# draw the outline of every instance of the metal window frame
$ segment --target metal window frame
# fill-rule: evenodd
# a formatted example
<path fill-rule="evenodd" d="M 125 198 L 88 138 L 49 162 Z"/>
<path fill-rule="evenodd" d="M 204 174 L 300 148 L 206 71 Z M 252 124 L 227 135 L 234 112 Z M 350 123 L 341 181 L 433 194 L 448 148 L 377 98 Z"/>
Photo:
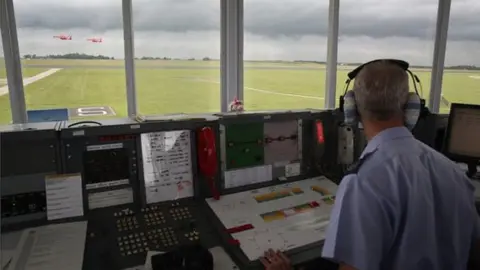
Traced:
<path fill-rule="evenodd" d="M 220 0 L 221 12 L 221 112 L 227 111 L 229 102 L 234 98 L 244 99 L 243 78 L 243 69 L 244 65 L 243 52 L 244 46 L 243 42 L 244 32 L 243 24 L 244 4 L 243 0 Z M 0 4 L 0 23 L 9 91 L 10 103 L 13 123 L 27 123 L 26 107 L 15 17 L 13 0 L 2 0 Z M 435 48 L 433 54 L 433 59 L 429 105 L 432 112 L 438 113 L 441 100 L 442 84 L 451 4 L 451 0 L 439 0 L 435 41 Z M 339 33 L 339 18 L 340 0 L 330 0 L 329 7 L 329 13 L 327 65 L 327 75 L 325 85 L 325 109 L 335 108 L 337 75 L 338 39 Z M 136 92 L 134 48 L 132 13 L 132 0 L 123 0 L 122 2 L 125 49 L 125 63 L 127 106 L 128 115 L 132 116 L 138 114 Z"/>
<path fill-rule="evenodd" d="M 122 3 L 123 23 L 124 41 L 124 59 L 125 63 L 126 87 L 127 113 L 129 117 L 134 117 L 138 114 L 137 97 L 136 91 L 135 68 L 135 62 L 133 21 L 132 0 L 123 0 Z"/>
<path fill-rule="evenodd" d="M 446 48 L 448 37 L 448 33 L 449 23 L 451 4 L 451 0 L 439 0 L 437 14 L 436 32 L 433 56 L 433 61 L 431 75 L 431 84 L 428 107 L 434 113 L 439 113 L 442 91 L 442 85 L 443 81 L 445 57 L 446 53 Z"/>
<path fill-rule="evenodd" d="M 243 77 L 243 69 L 244 65 L 243 52 L 244 44 L 243 40 L 244 30 L 243 24 L 244 4 L 244 0 L 220 0 L 221 10 L 221 91 L 220 104 L 221 112 L 227 112 L 229 104 L 235 97 L 241 100 L 244 100 Z"/>
<path fill-rule="evenodd" d="M 9 91 L 9 95 L 12 119 L 13 124 L 27 123 L 27 119 L 26 106 L 20 56 L 16 24 L 13 0 L 0 0 L 0 25 L 4 52 L 4 56 L 7 78 L 7 83 Z"/>
<path fill-rule="evenodd" d="M 338 54 L 339 30 L 340 4 L 340 0 L 330 0 L 329 3 L 328 31 L 327 48 L 327 62 L 326 71 L 325 90 L 324 105 L 324 109 L 334 109 L 336 105 L 336 92 L 337 76 Z"/>

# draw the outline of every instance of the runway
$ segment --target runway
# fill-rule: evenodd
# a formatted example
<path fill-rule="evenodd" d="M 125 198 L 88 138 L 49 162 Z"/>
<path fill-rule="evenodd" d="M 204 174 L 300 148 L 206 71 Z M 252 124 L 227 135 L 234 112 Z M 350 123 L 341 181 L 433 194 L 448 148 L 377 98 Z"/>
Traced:
<path fill-rule="evenodd" d="M 34 76 L 26 78 L 23 79 L 23 83 L 25 87 L 26 86 L 32 83 L 51 75 L 62 69 L 60 68 L 53 68 L 38 74 Z M 8 85 L 7 85 L 3 87 L 0 87 L 0 96 L 2 96 L 6 94 L 8 94 Z"/>
<path fill-rule="evenodd" d="M 250 91 L 257 92 L 265 94 L 275 95 L 293 97 L 306 99 L 323 100 L 324 100 L 324 97 L 311 96 L 307 95 L 302 95 L 290 93 L 285 93 L 269 90 L 256 88 L 245 86 L 244 85 L 244 89 Z M 209 83 L 221 84 L 220 83 L 219 81 L 201 79 L 199 78 L 192 78 L 193 80 Z"/>

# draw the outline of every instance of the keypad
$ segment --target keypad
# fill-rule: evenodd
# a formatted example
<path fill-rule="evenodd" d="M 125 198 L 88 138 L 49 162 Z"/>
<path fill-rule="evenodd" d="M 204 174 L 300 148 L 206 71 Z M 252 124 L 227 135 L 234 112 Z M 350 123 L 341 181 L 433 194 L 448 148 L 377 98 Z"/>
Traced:
<path fill-rule="evenodd" d="M 194 231 L 186 233 L 183 235 L 190 241 L 198 241 L 200 238 L 200 233 L 195 230 Z"/>
<path fill-rule="evenodd" d="M 165 227 L 154 230 L 151 230 L 147 232 L 148 239 L 151 241 L 153 248 L 159 249 L 164 247 L 167 248 L 175 246 L 179 244 L 178 238 L 177 237 L 172 227 Z"/>
<path fill-rule="evenodd" d="M 192 216 L 190 212 L 188 207 L 176 207 L 170 209 L 169 212 L 171 216 L 174 221 L 188 220 L 192 219 Z"/>
<path fill-rule="evenodd" d="M 123 256 L 127 256 L 131 255 L 140 254 L 148 251 L 149 250 L 147 238 L 143 232 L 138 232 L 140 233 L 132 233 L 124 236 L 118 237 L 117 238 L 117 244 L 119 248 L 122 257 Z"/>
<path fill-rule="evenodd" d="M 138 221 L 136 217 L 134 216 L 125 216 L 127 217 L 123 217 L 116 220 L 116 224 L 117 230 L 118 232 L 122 232 L 131 230 L 138 229 L 139 227 Z"/>
<path fill-rule="evenodd" d="M 129 208 L 117 211 L 112 215 L 115 217 L 116 227 L 118 235 L 117 240 L 117 245 L 121 256 L 131 256 L 139 254 L 144 254 L 150 250 L 168 250 L 186 242 L 191 242 L 200 241 L 200 234 L 195 227 L 190 226 L 190 222 L 193 221 L 193 216 L 188 206 L 183 205 L 175 201 L 169 205 L 158 206 L 154 205 L 142 208 L 136 213 Z"/>

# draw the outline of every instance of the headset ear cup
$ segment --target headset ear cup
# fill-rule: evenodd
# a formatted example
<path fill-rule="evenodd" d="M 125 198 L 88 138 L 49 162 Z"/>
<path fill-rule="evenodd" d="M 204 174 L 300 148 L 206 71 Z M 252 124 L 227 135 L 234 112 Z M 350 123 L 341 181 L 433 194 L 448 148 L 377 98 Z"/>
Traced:
<path fill-rule="evenodd" d="M 359 119 L 354 93 L 352 90 L 348 90 L 344 96 L 344 123 L 348 125 L 355 125 Z"/>
<path fill-rule="evenodd" d="M 407 103 L 405 107 L 405 120 L 404 118 L 405 125 L 408 129 L 412 130 L 414 128 L 418 121 L 421 111 L 421 101 L 419 96 L 415 93 L 409 93 L 409 97 Z"/>

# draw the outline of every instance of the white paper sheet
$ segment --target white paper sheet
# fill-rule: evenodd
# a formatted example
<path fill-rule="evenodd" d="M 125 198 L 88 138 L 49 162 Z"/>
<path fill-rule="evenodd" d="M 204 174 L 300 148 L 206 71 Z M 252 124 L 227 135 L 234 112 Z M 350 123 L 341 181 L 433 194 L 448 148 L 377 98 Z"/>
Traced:
<path fill-rule="evenodd" d="M 224 175 L 225 184 L 225 188 L 231 188 L 244 186 L 259 183 L 270 181 L 272 180 L 272 165 L 267 165 L 265 166 L 259 166 L 248 168 L 240 169 L 236 170 L 226 171 Z"/>
<path fill-rule="evenodd" d="M 132 188 L 124 188 L 126 189 L 112 190 L 103 192 L 99 192 L 93 193 L 88 194 L 88 199 L 89 209 L 101 208 L 124 204 L 133 203 L 133 192 Z"/>
<path fill-rule="evenodd" d="M 249 224 L 253 225 L 253 229 L 232 234 L 232 237 L 240 242 L 240 248 L 250 260 L 255 260 L 262 255 L 264 251 L 270 248 L 277 250 L 286 251 L 324 240 L 325 233 L 333 206 L 330 197 L 335 194 L 338 186 L 326 178 L 322 176 L 289 183 L 231 194 L 223 195 L 220 200 L 206 199 L 209 206 L 227 229 Z"/>
<path fill-rule="evenodd" d="M 182 130 L 180 131 L 174 131 L 147 133 L 141 135 L 144 176 L 146 199 L 147 203 L 152 203 L 189 197 L 193 197 L 193 181 L 190 134 L 189 130 Z"/>
<path fill-rule="evenodd" d="M 6 270 L 13 269 L 12 267 L 11 269 L 11 263 L 16 255 L 16 251 L 14 250 L 2 250 L 1 253 L 1 264 L 2 270 Z"/>
<path fill-rule="evenodd" d="M 53 220 L 65 218 L 83 216 L 83 205 L 82 178 L 80 174 L 73 174 L 69 175 L 61 175 L 47 176 L 45 180 L 47 208 L 47 216 L 48 220 Z"/>
<path fill-rule="evenodd" d="M 87 222 L 75 222 L 73 223 L 68 223 L 52 225 L 29 229 L 24 231 L 16 250 L 17 255 L 13 259 L 9 269 L 22 270 L 61 270 L 65 269 L 74 270 L 80 270 L 82 269 L 87 227 Z"/>
<path fill-rule="evenodd" d="M 299 176 L 301 172 L 301 167 L 300 163 L 294 163 L 290 164 L 287 164 L 285 167 L 285 175 L 286 177 L 290 177 Z"/>

